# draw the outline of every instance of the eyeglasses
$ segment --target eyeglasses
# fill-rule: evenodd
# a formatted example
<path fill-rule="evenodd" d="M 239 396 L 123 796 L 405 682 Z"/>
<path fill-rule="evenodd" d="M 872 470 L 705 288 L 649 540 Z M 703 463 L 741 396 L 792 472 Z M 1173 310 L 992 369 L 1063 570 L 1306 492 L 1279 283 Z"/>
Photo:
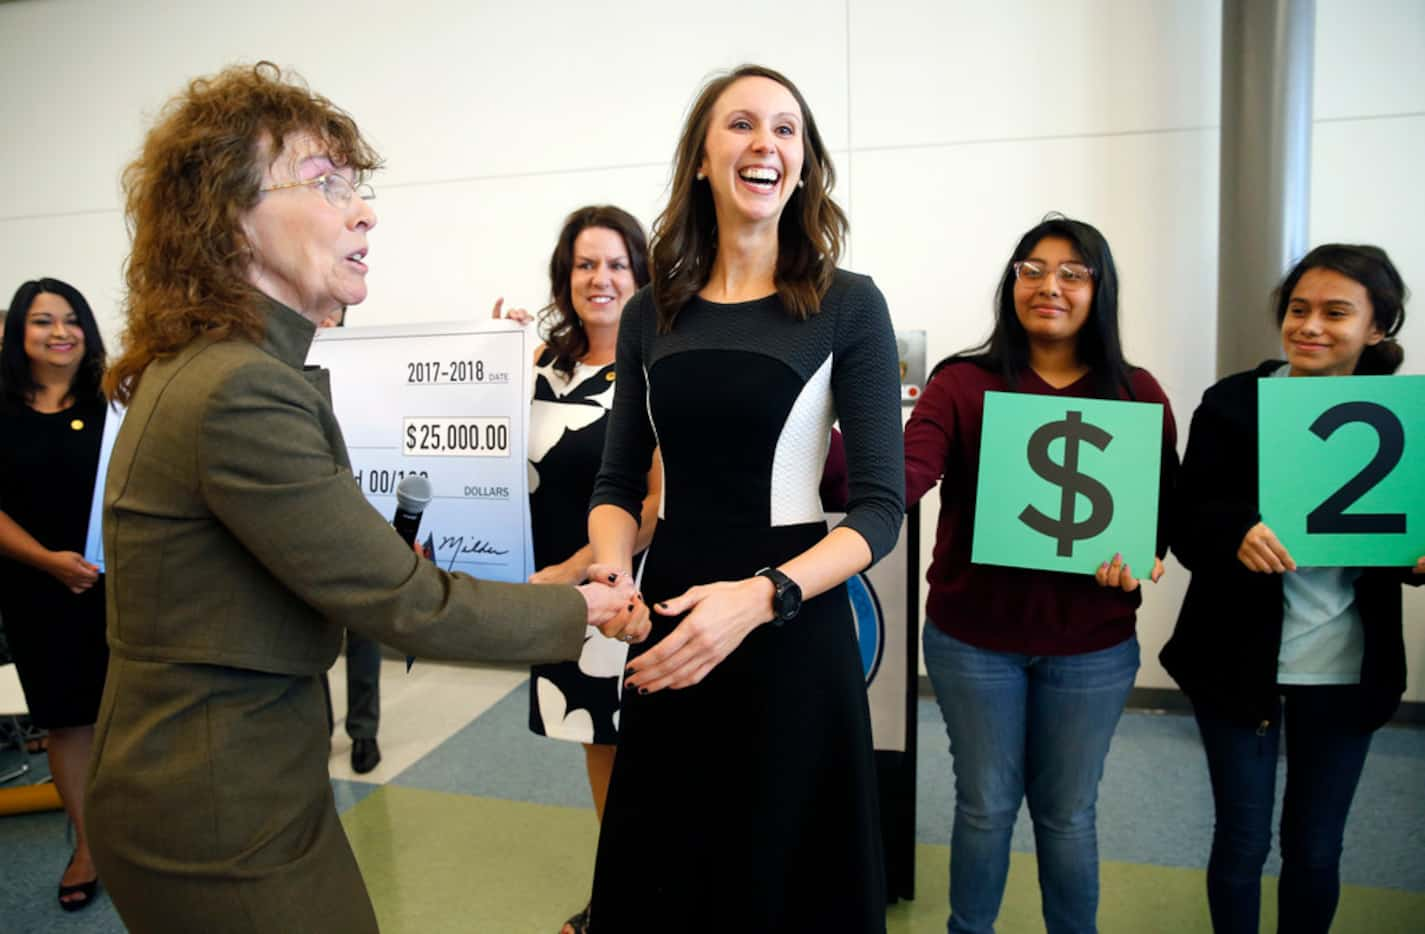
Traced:
<path fill-rule="evenodd" d="M 368 183 L 354 183 L 344 176 L 336 173 L 327 173 L 311 179 L 294 181 L 260 189 L 263 193 L 294 188 L 314 186 L 320 190 L 331 205 L 343 210 L 350 204 L 353 194 L 359 195 L 364 201 L 372 201 L 375 197 L 374 189 Z"/>
<path fill-rule="evenodd" d="M 1090 266 L 1076 262 L 1066 262 L 1056 267 L 1053 272 L 1060 286 L 1066 289 L 1075 289 L 1085 287 L 1093 281 L 1094 271 Z M 1048 264 L 1035 260 L 1024 260 L 1013 263 L 1013 267 L 1018 281 L 1033 284 L 1041 283 L 1050 272 Z"/>

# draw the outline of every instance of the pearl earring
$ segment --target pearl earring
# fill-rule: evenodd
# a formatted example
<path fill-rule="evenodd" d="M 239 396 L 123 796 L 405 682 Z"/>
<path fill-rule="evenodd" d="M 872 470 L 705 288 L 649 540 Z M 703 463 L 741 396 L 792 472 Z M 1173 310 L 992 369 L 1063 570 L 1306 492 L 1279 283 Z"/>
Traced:
<path fill-rule="evenodd" d="M 705 177 L 704 173 L 699 169 L 695 174 L 695 179 L 698 181 L 702 181 Z"/>
<path fill-rule="evenodd" d="M 797 188 L 802 189 L 805 187 L 805 180 L 800 178 L 797 184 Z"/>

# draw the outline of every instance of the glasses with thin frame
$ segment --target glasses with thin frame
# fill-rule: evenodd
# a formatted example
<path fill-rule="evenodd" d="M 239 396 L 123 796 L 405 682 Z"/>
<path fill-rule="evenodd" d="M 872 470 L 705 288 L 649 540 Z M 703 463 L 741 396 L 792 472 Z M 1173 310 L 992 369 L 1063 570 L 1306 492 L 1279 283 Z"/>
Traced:
<path fill-rule="evenodd" d="M 329 172 L 310 179 L 293 181 L 259 189 L 263 193 L 302 187 L 317 187 L 331 205 L 343 210 L 350 204 L 353 194 L 359 195 L 364 201 L 372 201 L 375 197 L 374 189 L 367 183 L 356 183 L 342 175 L 334 172 Z"/>
<path fill-rule="evenodd" d="M 1092 282 L 1094 273 L 1092 267 L 1078 262 L 1065 262 L 1051 270 L 1061 287 L 1067 289 L 1083 288 Z M 1040 284 L 1051 272 L 1047 263 L 1037 260 L 1023 260 L 1014 263 L 1013 267 L 1017 280 L 1029 284 Z"/>

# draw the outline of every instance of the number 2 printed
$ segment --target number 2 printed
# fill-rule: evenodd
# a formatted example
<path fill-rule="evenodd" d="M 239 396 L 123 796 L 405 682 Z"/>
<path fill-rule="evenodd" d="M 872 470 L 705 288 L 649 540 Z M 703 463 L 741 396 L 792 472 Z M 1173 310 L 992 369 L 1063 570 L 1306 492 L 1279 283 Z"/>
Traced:
<path fill-rule="evenodd" d="M 1402 534 L 1406 532 L 1406 516 L 1403 512 L 1346 514 L 1346 510 L 1388 476 L 1401 460 L 1405 445 L 1404 429 L 1399 419 L 1389 408 L 1373 402 L 1355 401 L 1337 404 L 1320 415 L 1310 426 L 1310 431 L 1325 442 L 1343 425 L 1358 422 L 1369 425 L 1377 434 L 1379 445 L 1375 457 L 1348 482 L 1309 513 L 1307 517 L 1307 534 Z"/>

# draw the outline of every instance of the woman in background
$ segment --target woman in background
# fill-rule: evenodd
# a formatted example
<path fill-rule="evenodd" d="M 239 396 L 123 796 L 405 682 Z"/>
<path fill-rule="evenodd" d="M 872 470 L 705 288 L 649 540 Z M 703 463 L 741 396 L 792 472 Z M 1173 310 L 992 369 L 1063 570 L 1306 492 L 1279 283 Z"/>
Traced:
<path fill-rule="evenodd" d="M 75 832 L 75 850 L 60 880 L 59 903 L 67 912 L 81 909 L 94 902 L 98 877 L 90 852 L 84 812 L 84 784 L 90 764 L 96 718 L 109 655 L 105 640 L 105 586 L 97 567 L 83 558 L 107 409 L 100 387 L 105 365 L 105 349 L 89 304 L 75 288 L 57 279 L 46 278 L 22 283 L 11 300 L 0 359 L 0 551 L 0 611 L 33 723 L 49 730 L 48 758 L 55 785 Z"/>
<path fill-rule="evenodd" d="M 603 450 L 615 388 L 615 348 L 620 318 L 628 299 L 649 281 L 646 239 L 637 219 L 615 206 L 586 206 L 571 213 L 564 223 L 549 262 L 551 299 L 539 319 L 547 339 L 534 353 L 534 390 L 529 429 L 530 504 L 536 572 L 529 579 L 531 583 L 580 584 L 587 579 L 594 552 L 588 541 L 588 509 Z M 629 646 L 589 628 L 579 661 L 534 666 L 530 682 L 530 729 L 539 735 L 582 743 L 596 816 L 601 821 L 616 750 L 622 681 Z M 655 456 L 642 506 L 638 551 L 645 547 L 656 523 L 662 481 Z M 561 934 L 583 934 L 588 929 L 588 906 L 565 922 Z M 523 323 L 529 316 L 520 309 L 506 314 Z"/>
<path fill-rule="evenodd" d="M 1206 878 L 1212 924 L 1217 934 L 1253 934 L 1258 930 L 1263 866 L 1270 850 L 1278 753 L 1286 721 L 1286 782 L 1280 833 L 1282 867 L 1278 890 L 1278 930 L 1295 934 L 1327 933 L 1340 898 L 1339 866 L 1347 817 L 1374 732 L 1393 716 L 1406 685 L 1401 585 L 1425 581 L 1425 557 L 1410 568 L 1299 567 L 1258 511 L 1258 385 L 1264 379 L 1394 374 L 1403 361 L 1403 349 L 1393 338 L 1404 323 L 1406 286 L 1385 252 L 1374 246 L 1327 244 L 1312 250 L 1290 271 L 1275 294 L 1275 315 L 1286 360 L 1267 360 L 1253 370 L 1229 376 L 1207 390 L 1192 420 L 1180 482 L 1174 552 L 1192 574 L 1174 634 L 1161 653 L 1161 661 L 1192 701 L 1207 758 L 1217 817 Z"/>
<path fill-rule="evenodd" d="M 1175 423 L 1166 395 L 1150 373 L 1125 362 L 1119 339 L 1116 267 L 1106 239 L 1088 223 L 1052 215 L 1023 235 L 999 276 L 994 330 L 985 345 L 937 365 L 905 428 L 907 501 L 914 503 L 939 481 L 941 500 L 923 634 L 925 664 L 944 717 L 953 757 L 956 803 L 951 839 L 949 932 L 992 932 L 1006 885 L 1013 825 L 1026 797 L 1034 828 L 1043 914 L 1049 934 L 1095 931 L 1099 888 L 1095 801 L 1109 745 L 1140 664 L 1134 621 L 1141 598 L 1139 580 L 1117 554 L 1104 561 L 1094 576 L 971 563 L 985 391 L 1018 392 L 1058 397 L 1136 400 L 1163 405 L 1158 555 L 1168 547 L 1165 517 L 1177 464 Z M 1149 572 L 1155 582 L 1163 572 L 1157 559 Z"/>

